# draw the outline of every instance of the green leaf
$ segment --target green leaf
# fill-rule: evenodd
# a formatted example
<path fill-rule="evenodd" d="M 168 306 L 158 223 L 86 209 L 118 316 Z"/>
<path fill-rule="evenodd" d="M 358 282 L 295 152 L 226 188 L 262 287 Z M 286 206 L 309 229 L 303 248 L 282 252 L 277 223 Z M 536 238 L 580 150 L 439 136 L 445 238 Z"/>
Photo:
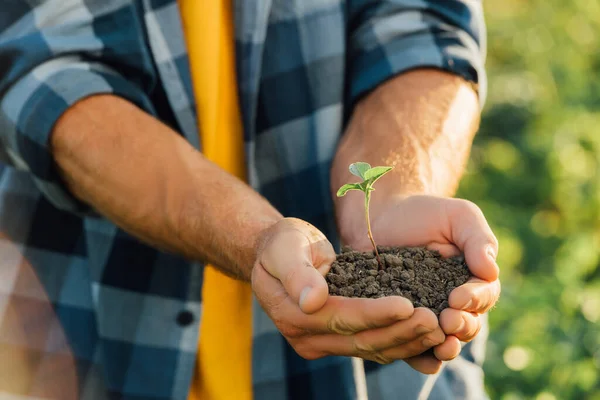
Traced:
<path fill-rule="evenodd" d="M 367 180 L 365 180 L 359 184 L 362 191 L 366 193 L 369 191 L 373 191 L 374 190 L 371 186 L 371 182 Z"/>
<path fill-rule="evenodd" d="M 354 183 L 349 183 L 351 184 L 346 184 L 341 187 L 340 188 L 337 192 L 337 197 L 341 197 L 345 196 L 348 191 L 355 190 L 363 191 L 362 186 L 361 188 L 360 184 Z"/>
<path fill-rule="evenodd" d="M 392 169 L 394 167 L 373 167 L 365 173 L 365 180 L 364 182 L 370 190 L 374 190 L 372 187 L 375 182 L 384 175 Z"/>
<path fill-rule="evenodd" d="M 351 164 L 349 167 L 349 171 L 354 175 L 364 180 L 366 179 L 364 174 L 370 169 L 371 169 L 371 165 L 365 162 L 358 162 Z"/>
<path fill-rule="evenodd" d="M 393 167 L 383 166 L 378 166 L 369 169 L 366 171 L 364 173 L 363 179 L 368 180 L 372 180 L 372 182 L 374 182 L 382 176 L 388 172 L 393 169 Z"/>

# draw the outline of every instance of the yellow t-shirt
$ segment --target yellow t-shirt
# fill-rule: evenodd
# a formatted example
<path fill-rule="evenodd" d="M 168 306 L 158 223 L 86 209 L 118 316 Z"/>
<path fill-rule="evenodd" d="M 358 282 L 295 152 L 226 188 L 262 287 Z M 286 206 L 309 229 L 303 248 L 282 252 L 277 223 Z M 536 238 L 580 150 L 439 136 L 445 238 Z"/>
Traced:
<path fill-rule="evenodd" d="M 232 0 L 213 0 L 209 1 L 179 0 L 190 61 L 190 66 L 196 101 L 203 154 L 228 172 L 240 178 L 245 179 L 243 133 L 236 87 L 234 38 Z M 204 274 L 203 296 L 203 308 L 196 370 L 188 400 L 252 400 L 251 367 L 251 290 L 249 285 L 227 277 L 208 265 Z"/>

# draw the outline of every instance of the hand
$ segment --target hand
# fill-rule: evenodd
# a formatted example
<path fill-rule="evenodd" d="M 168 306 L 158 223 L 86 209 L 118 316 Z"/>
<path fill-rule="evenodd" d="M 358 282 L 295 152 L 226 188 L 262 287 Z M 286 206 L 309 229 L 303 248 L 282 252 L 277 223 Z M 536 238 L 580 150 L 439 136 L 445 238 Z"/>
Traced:
<path fill-rule="evenodd" d="M 474 277 L 470 281 L 454 290 L 449 297 L 450 308 L 444 310 L 440 316 L 440 325 L 447 336 L 444 342 L 434 348 L 434 357 L 430 355 L 419 356 L 406 361 L 417 370 L 439 368 L 442 360 L 449 360 L 457 357 L 461 349 L 460 341 L 470 341 L 476 336 L 481 327 L 479 315 L 489 310 L 498 300 L 500 292 L 499 269 L 495 261 L 498 249 L 497 241 L 480 209 L 472 203 L 464 200 L 418 195 L 406 197 L 398 196 L 374 201 L 371 210 L 373 235 L 378 245 L 393 246 L 426 246 L 430 249 L 438 250 L 445 258 L 463 253 Z M 362 211 L 362 199 L 360 193 L 349 193 L 343 203 L 338 201 L 338 219 L 343 241 L 357 250 L 367 251 L 372 248 L 366 233 L 366 225 Z M 377 198 L 377 191 L 372 197 Z"/>
<path fill-rule="evenodd" d="M 396 296 L 378 299 L 347 298 L 328 295 L 328 287 L 324 277 L 335 258 L 334 249 L 321 232 L 307 222 L 287 217 L 265 231 L 259 241 L 256 260 L 252 274 L 252 286 L 260 304 L 286 339 L 300 356 L 311 360 L 330 355 L 353 356 L 382 363 L 413 357 L 443 342 L 446 336 L 438 324 L 437 318 L 429 310 L 419 309 L 415 310 L 408 299 Z"/>

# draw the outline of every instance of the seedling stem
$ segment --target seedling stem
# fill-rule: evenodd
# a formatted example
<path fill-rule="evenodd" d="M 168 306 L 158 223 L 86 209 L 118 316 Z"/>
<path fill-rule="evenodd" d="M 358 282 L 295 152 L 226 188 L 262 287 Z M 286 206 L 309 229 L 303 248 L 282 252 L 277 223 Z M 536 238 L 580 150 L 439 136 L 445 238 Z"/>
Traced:
<path fill-rule="evenodd" d="M 349 171 L 354 175 L 359 177 L 364 180 L 360 183 L 351 183 L 343 185 L 337 192 L 337 197 L 343 197 L 349 190 L 358 190 L 363 192 L 365 196 L 365 215 L 367 226 L 367 232 L 376 256 L 380 270 L 384 268 L 375 242 L 372 234 L 369 211 L 370 205 L 371 192 L 375 190 L 373 186 L 376 181 L 392 169 L 394 167 L 385 166 L 371 167 L 370 164 L 363 162 L 358 162 L 350 165 Z"/>

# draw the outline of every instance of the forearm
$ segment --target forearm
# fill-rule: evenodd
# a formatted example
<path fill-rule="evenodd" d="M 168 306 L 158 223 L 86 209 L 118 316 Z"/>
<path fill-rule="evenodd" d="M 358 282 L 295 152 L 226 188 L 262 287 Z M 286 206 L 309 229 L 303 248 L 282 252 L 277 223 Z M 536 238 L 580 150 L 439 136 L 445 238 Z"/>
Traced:
<path fill-rule="evenodd" d="M 281 216 L 268 202 L 240 180 L 230 175 L 206 159 L 175 132 L 128 102 L 117 97 L 108 95 L 91 97 L 80 102 L 67 111 L 57 123 L 52 134 L 52 149 L 55 160 L 67 185 L 74 195 L 136 237 L 157 247 L 180 254 L 191 259 L 207 261 L 219 267 L 226 273 L 248 281 L 255 256 L 255 243 L 259 233 L 279 220 Z"/>
<path fill-rule="evenodd" d="M 391 165 L 395 167 L 390 176 L 378 182 L 374 202 L 389 195 L 430 194 L 447 196 L 454 193 L 465 167 L 472 141 L 478 127 L 480 110 L 477 95 L 470 84 L 456 76 L 438 70 L 416 70 L 398 76 L 383 84 L 358 104 L 348 128 L 339 146 L 332 168 L 332 193 L 348 179 L 347 167 L 352 162 L 365 161 L 375 165 Z"/>

